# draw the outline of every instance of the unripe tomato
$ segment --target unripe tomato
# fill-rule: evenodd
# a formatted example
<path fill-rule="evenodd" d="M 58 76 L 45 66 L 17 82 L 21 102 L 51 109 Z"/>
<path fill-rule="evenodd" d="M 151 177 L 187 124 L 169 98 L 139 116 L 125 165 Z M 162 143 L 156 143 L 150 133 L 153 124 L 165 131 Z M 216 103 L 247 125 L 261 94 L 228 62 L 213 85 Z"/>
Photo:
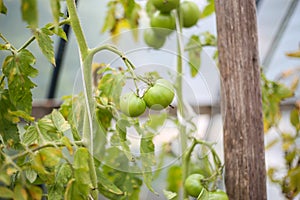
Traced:
<path fill-rule="evenodd" d="M 162 12 L 167 13 L 174 9 L 178 7 L 180 0 L 152 0 L 152 2 L 156 9 L 157 9 Z"/>
<path fill-rule="evenodd" d="M 124 94 L 120 98 L 120 110 L 126 115 L 130 117 L 135 117 L 139 116 L 144 113 L 145 109 L 146 109 L 146 105 L 144 100 L 136 95 L 136 94 L 132 92 Z"/>
<path fill-rule="evenodd" d="M 144 32 L 144 40 L 147 45 L 154 48 L 154 49 L 158 49 L 162 47 L 164 45 L 166 38 L 166 36 L 162 35 L 155 34 L 157 33 L 152 29 L 146 29 Z"/>
<path fill-rule="evenodd" d="M 209 195 L 208 200 L 229 200 L 228 196 L 227 195 L 224 191 L 220 190 L 216 190 L 218 191 L 210 192 L 209 191 Z"/>
<path fill-rule="evenodd" d="M 164 79 L 158 79 L 153 86 L 148 89 L 145 93 L 143 97 L 143 98 L 146 103 L 147 107 L 154 110 L 161 110 L 165 108 L 169 105 L 170 105 L 173 100 L 175 94 L 174 93 L 174 89 L 171 83 L 168 81 Z"/>
<path fill-rule="evenodd" d="M 200 193 L 203 189 L 205 189 L 202 184 L 201 181 L 204 177 L 203 175 L 199 174 L 190 174 L 186 179 L 184 185 L 185 190 L 187 191 L 188 195 L 195 197 L 198 197 Z"/>
<path fill-rule="evenodd" d="M 193 26 L 196 24 L 197 24 L 200 14 L 200 11 L 198 6 L 196 3 L 189 1 L 185 1 L 180 4 L 180 16 L 182 17 L 183 27 L 184 27 L 188 28 Z"/>
<path fill-rule="evenodd" d="M 169 34 L 174 30 L 176 26 L 175 19 L 173 15 L 169 13 L 162 13 L 158 11 L 151 16 L 150 23 L 151 27 L 156 28 L 158 29 L 153 29 L 156 33 L 160 35 L 164 35 L 164 36 Z"/>

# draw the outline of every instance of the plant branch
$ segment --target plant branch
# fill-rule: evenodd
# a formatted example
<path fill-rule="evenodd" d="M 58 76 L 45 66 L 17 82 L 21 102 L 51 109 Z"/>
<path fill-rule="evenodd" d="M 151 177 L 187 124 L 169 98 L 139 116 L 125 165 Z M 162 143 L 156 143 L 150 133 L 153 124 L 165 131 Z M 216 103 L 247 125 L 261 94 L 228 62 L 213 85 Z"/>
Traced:
<path fill-rule="evenodd" d="M 28 154 L 29 153 L 38 151 L 44 148 L 51 147 L 63 147 L 66 145 L 62 143 L 48 143 L 43 145 L 42 145 L 29 150 L 24 151 L 18 154 L 11 156 L 11 160 L 15 160 Z M 84 146 L 84 143 L 80 141 L 75 141 L 74 144 L 80 146 Z"/>
<path fill-rule="evenodd" d="M 17 51 L 19 52 L 23 49 L 27 48 L 36 38 L 35 36 L 31 36 Z M 70 23 L 70 21 L 68 17 L 67 19 L 63 20 L 60 22 L 59 21 L 59 26 L 63 26 L 62 25 Z M 55 25 L 52 25 L 47 29 L 52 30 L 55 28 Z"/>

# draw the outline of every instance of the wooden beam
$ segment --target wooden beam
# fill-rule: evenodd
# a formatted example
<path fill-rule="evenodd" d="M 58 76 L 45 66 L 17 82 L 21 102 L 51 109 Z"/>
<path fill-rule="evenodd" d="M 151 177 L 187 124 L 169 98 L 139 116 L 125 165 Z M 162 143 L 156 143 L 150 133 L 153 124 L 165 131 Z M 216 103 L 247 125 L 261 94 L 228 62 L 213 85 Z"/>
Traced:
<path fill-rule="evenodd" d="M 258 47 L 255 0 L 216 0 L 215 4 L 217 20 L 219 63 L 222 81 L 222 99 L 221 108 L 224 119 L 224 140 L 225 162 L 225 177 L 226 189 L 230 199 L 239 200 L 266 200 L 266 175 L 264 145 L 264 139 L 262 109 L 260 81 L 260 73 Z"/>

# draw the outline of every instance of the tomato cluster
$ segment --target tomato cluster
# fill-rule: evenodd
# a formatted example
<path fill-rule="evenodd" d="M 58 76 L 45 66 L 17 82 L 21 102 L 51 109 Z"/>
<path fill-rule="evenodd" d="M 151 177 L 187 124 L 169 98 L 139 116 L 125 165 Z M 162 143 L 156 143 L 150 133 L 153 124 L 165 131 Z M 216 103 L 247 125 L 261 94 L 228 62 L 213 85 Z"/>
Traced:
<path fill-rule="evenodd" d="M 175 18 L 173 10 L 178 9 L 179 11 L 179 17 L 183 27 L 185 28 L 189 28 L 197 24 L 200 15 L 200 11 L 196 3 L 190 1 L 186 1 L 180 2 L 180 0 L 148 0 L 150 4 L 154 7 L 156 11 L 150 17 L 150 26 L 153 28 L 145 30 L 144 35 L 144 40 L 147 45 L 155 49 L 161 48 L 164 44 L 167 36 L 175 30 L 176 26 Z"/>
<path fill-rule="evenodd" d="M 137 117 L 143 114 L 147 107 L 150 109 L 156 110 L 160 110 L 164 109 L 168 106 L 170 105 L 173 100 L 175 95 L 174 90 L 172 85 L 168 80 L 164 79 L 158 79 L 146 90 L 142 96 L 143 97 L 140 97 L 136 94 L 133 92 L 127 93 L 121 96 L 120 99 L 120 110 L 126 115 L 130 117 Z"/>
<path fill-rule="evenodd" d="M 205 177 L 201 174 L 190 174 L 186 179 L 184 183 L 185 190 L 186 190 L 188 195 L 192 196 L 197 198 L 201 193 L 205 193 L 203 191 L 207 192 L 208 194 L 208 200 L 229 200 L 228 196 L 227 195 L 224 191 L 220 190 L 211 191 L 207 191 L 207 190 L 203 182 L 203 181 Z"/>

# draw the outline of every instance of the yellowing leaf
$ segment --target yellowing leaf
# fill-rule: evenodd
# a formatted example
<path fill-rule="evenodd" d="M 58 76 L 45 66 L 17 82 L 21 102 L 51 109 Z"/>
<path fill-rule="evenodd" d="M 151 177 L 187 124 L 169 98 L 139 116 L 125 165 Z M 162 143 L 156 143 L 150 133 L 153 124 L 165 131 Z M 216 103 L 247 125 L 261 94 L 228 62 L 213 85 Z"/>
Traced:
<path fill-rule="evenodd" d="M 62 155 L 61 149 L 59 149 L 52 147 L 46 147 L 48 148 L 44 148 L 39 151 L 40 158 L 44 166 L 49 167 L 54 167 L 60 162 Z"/>
<path fill-rule="evenodd" d="M 298 51 L 294 51 L 292 52 L 286 53 L 287 56 L 292 57 L 300 58 L 300 50 L 296 50 Z"/>
<path fill-rule="evenodd" d="M 117 42 L 119 38 L 119 35 L 123 29 L 129 29 L 130 27 L 130 25 L 127 19 L 119 19 L 121 20 L 117 20 L 114 26 L 111 30 L 111 33 L 113 42 Z"/>

